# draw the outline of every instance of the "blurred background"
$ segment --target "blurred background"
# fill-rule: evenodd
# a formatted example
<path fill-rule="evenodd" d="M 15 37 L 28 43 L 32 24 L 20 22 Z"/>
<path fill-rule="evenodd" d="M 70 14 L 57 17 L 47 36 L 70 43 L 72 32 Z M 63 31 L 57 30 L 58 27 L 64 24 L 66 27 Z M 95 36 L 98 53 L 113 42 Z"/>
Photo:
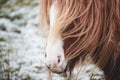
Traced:
<path fill-rule="evenodd" d="M 0 80 L 43 80 L 46 75 L 45 76 L 44 69 L 41 67 L 44 67 L 43 59 L 43 55 L 45 48 L 44 42 L 44 38 L 43 38 L 39 36 L 38 22 L 39 16 L 38 18 L 39 8 L 39 0 L 0 0 Z"/>
<path fill-rule="evenodd" d="M 47 80 L 47 70 L 44 63 L 45 42 L 46 40 L 46 39 L 38 34 L 41 32 L 42 32 L 39 28 L 38 30 L 39 16 L 39 0 L 0 0 L 0 80 Z M 91 64 L 83 66 L 81 69 L 81 72 L 79 78 L 81 80 L 103 80 L 103 72 L 98 69 L 95 70 L 95 66 Z M 53 80 L 64 80 L 64 78 L 56 74 L 53 74 Z M 94 68 L 94 72 L 93 70 Z"/>

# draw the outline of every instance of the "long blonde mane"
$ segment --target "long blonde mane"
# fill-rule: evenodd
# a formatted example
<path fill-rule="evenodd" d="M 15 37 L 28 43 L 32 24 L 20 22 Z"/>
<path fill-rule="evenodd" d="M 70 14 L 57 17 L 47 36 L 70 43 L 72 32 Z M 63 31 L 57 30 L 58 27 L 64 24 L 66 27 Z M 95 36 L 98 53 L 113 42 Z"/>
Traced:
<path fill-rule="evenodd" d="M 68 60 L 73 60 L 73 62 L 76 62 L 82 57 L 86 58 L 87 55 L 90 55 L 96 65 L 103 69 L 108 63 L 113 64 L 109 66 L 112 68 L 111 72 L 115 69 L 113 68 L 118 68 L 118 70 L 120 70 L 119 65 L 117 65 L 119 59 L 120 57 L 120 0 L 42 0 L 41 5 L 42 5 L 41 10 L 41 15 L 42 22 L 40 22 L 49 25 L 50 23 L 49 19 L 50 7 L 54 1 L 57 1 L 58 14 L 57 17 L 56 22 L 54 25 L 55 28 L 53 29 L 54 35 L 54 37 L 58 36 L 54 34 L 60 34 L 62 37 L 65 43 L 68 42 L 68 45 L 65 44 L 65 55 Z M 77 60 L 75 59 L 76 57 L 77 59 Z M 110 74 L 112 74 L 111 73 L 107 73 Z M 70 45 L 69 43 L 70 41 Z"/>

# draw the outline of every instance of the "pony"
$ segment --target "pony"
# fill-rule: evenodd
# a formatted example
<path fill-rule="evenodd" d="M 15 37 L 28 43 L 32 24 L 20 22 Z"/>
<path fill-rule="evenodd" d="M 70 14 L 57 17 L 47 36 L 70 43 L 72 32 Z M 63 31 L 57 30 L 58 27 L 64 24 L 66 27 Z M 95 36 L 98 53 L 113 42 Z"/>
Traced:
<path fill-rule="evenodd" d="M 48 32 L 45 57 L 45 63 L 47 67 L 51 72 L 56 73 L 58 74 L 68 72 L 66 71 L 72 72 L 76 65 L 80 66 L 86 59 L 90 58 L 90 60 L 104 72 L 106 80 L 120 80 L 120 0 L 41 0 L 40 3 L 40 26 L 45 27 L 49 30 Z"/>

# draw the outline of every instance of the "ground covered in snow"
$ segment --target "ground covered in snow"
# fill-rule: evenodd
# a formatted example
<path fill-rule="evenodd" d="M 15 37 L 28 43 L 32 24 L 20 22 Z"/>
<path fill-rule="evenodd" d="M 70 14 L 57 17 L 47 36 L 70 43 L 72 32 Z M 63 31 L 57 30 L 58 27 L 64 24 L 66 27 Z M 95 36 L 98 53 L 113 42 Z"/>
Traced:
<path fill-rule="evenodd" d="M 4 1 L 0 1 L 0 80 L 47 80 L 47 70 L 44 63 L 45 42 L 46 39 L 40 36 L 38 32 L 42 32 L 38 29 L 39 16 L 38 18 L 39 8 L 39 0 L 2 0 Z M 90 64 L 91 65 L 87 65 L 81 68 L 81 71 L 79 75 L 79 80 L 103 80 L 103 76 L 101 71 L 95 69 L 94 70 L 95 66 Z M 53 80 L 64 80 L 64 78 L 56 74 L 53 74 Z"/>

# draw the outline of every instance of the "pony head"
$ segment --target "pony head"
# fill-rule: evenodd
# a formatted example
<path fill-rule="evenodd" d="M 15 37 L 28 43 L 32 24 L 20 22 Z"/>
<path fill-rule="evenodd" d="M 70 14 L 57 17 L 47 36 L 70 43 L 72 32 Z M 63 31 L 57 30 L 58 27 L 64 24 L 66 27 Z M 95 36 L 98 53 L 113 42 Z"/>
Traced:
<path fill-rule="evenodd" d="M 50 19 L 49 27 L 50 25 L 49 34 L 47 40 L 47 44 L 45 56 L 45 63 L 48 68 L 49 69 L 53 72 L 56 73 L 60 73 L 64 72 L 65 68 L 66 68 L 67 62 L 65 59 L 63 45 L 64 44 L 62 38 L 60 34 L 55 31 L 55 30 L 54 24 L 56 23 L 56 19 L 57 13 L 56 3 L 54 1 L 54 5 L 53 3 L 50 8 L 50 11 L 49 16 L 50 14 L 49 21 Z"/>
<path fill-rule="evenodd" d="M 47 47 L 45 57 L 46 62 L 46 66 L 53 72 L 58 73 L 64 72 L 67 70 L 72 71 L 76 64 L 82 60 L 83 60 L 89 56 L 90 56 L 94 63 L 99 67 L 105 71 L 103 72 L 112 72 L 112 70 L 106 71 L 107 70 L 106 68 L 110 67 L 110 69 L 114 69 L 114 65 L 115 67 L 117 65 L 116 61 L 118 60 L 120 53 L 120 36 L 119 38 L 120 32 L 120 12 L 119 8 L 120 2 L 119 0 L 92 0 L 42 0 L 41 5 L 42 5 L 41 10 L 41 14 L 42 14 L 40 23 L 44 24 L 46 26 L 50 26 L 47 41 Z M 108 66 L 109 63 L 115 63 L 112 65 Z"/>
<path fill-rule="evenodd" d="M 78 0 L 72 1 L 66 0 L 68 1 L 56 0 L 48 0 L 50 1 L 43 0 L 43 2 L 44 3 L 40 4 L 44 6 L 42 8 L 46 7 L 46 10 L 43 10 L 43 14 L 46 15 L 42 17 L 42 21 L 46 21 L 44 23 L 49 26 L 50 26 L 49 32 L 47 40 L 47 45 L 45 57 L 45 62 L 47 67 L 53 72 L 57 73 L 66 72 L 64 71 L 68 70 L 72 71 L 77 61 L 79 61 L 80 57 L 81 54 L 79 54 L 80 50 L 82 54 L 82 51 L 85 49 L 83 48 L 78 49 L 80 48 L 78 47 L 84 46 L 84 39 L 83 40 L 81 39 L 84 35 L 85 34 L 84 31 L 87 31 L 87 24 L 84 24 L 86 23 L 80 21 L 80 18 L 82 21 L 83 17 L 84 19 L 88 16 L 85 15 L 85 17 L 84 14 L 86 11 L 86 8 L 85 10 L 83 13 L 83 14 L 79 15 L 81 13 L 81 9 L 83 10 L 80 4 L 82 4 L 82 2 Z M 88 3 L 91 4 L 91 1 L 88 1 Z M 82 60 L 84 56 L 81 56 L 81 58 Z M 78 26 L 83 25 L 80 27 Z M 79 43 L 77 42 L 82 41 Z M 89 7 L 91 5 L 87 6 Z M 84 27 L 83 29 L 81 28 Z M 81 34 L 80 32 L 81 30 Z"/>

